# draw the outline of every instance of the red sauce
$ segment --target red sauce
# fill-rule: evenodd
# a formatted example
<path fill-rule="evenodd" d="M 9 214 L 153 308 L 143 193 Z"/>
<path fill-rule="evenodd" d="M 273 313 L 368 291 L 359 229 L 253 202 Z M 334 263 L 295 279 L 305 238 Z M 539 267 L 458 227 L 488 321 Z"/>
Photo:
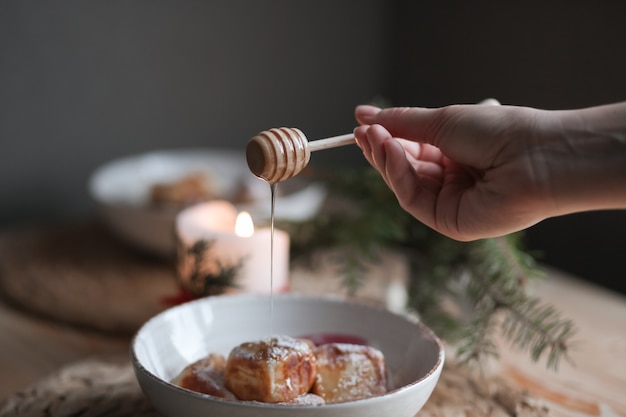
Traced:
<path fill-rule="evenodd" d="M 313 342 L 317 347 L 324 344 L 335 343 L 346 343 L 358 345 L 368 345 L 367 340 L 361 337 L 353 335 L 346 334 L 332 333 L 320 333 L 318 334 L 301 335 L 300 338 L 307 339 Z"/>

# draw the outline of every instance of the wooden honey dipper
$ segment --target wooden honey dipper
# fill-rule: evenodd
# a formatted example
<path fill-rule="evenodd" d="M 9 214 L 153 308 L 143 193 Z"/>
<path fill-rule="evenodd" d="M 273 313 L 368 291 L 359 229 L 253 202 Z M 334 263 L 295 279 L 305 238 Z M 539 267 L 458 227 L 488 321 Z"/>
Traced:
<path fill-rule="evenodd" d="M 309 142 L 301 130 L 294 128 L 280 127 L 261 132 L 249 141 L 246 148 L 246 158 L 250 171 L 255 175 L 271 184 L 286 180 L 300 173 L 309 163 L 311 152 L 356 143 L 353 133 L 316 140 Z"/>
<path fill-rule="evenodd" d="M 271 184 L 286 180 L 300 173 L 308 164 L 311 152 L 355 143 L 354 134 L 345 134 L 309 142 L 301 130 L 294 128 L 280 127 L 261 132 L 248 141 L 246 152 L 246 157 L 249 169 L 255 175 Z M 500 105 L 499 100 L 488 98 L 477 104 L 486 105 Z"/>

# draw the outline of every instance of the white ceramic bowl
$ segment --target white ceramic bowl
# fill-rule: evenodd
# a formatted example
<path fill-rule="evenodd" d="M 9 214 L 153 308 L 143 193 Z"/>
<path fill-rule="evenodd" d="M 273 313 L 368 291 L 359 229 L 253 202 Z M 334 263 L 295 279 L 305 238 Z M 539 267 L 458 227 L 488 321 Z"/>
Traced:
<path fill-rule="evenodd" d="M 232 201 L 243 184 L 252 196 L 251 203 L 237 205 L 239 209 L 249 211 L 256 221 L 267 221 L 270 213 L 270 190 L 267 184 L 253 175 L 246 164 L 244 152 L 224 149 L 185 149 L 181 150 L 164 150 L 123 157 L 104 164 L 96 169 L 89 178 L 88 188 L 90 196 L 94 200 L 105 223 L 118 235 L 133 245 L 156 255 L 171 256 L 175 253 L 174 225 L 179 209 L 150 204 L 150 190 L 155 184 L 173 182 L 193 173 L 202 173 L 212 180 L 218 198 Z M 315 215 L 326 195 L 324 187 L 320 184 L 308 183 L 294 179 L 279 185 L 279 196 L 276 203 L 276 219 L 303 220 Z"/>
<path fill-rule="evenodd" d="M 433 332 L 416 320 L 383 309 L 356 303 L 350 303 L 336 297 L 309 296 L 292 294 L 242 294 L 218 296 L 200 299 L 167 310 L 145 323 L 136 334 L 131 344 L 131 360 L 141 388 L 156 410 L 167 417 L 182 416 L 194 417 L 209 416 L 250 417 L 291 416 L 343 417 L 347 416 L 372 417 L 413 417 L 422 408 L 434 389 L 443 367 L 444 355 L 442 344 Z M 294 336 L 317 334 L 340 334 L 360 337 L 383 352 L 391 377 L 393 389 L 384 395 L 356 401 L 318 406 L 308 405 L 279 405 L 227 400 L 190 391 L 169 383 L 185 366 L 211 352 L 227 355 L 232 348 L 243 342 L 261 339 L 271 334 L 284 334 Z"/>

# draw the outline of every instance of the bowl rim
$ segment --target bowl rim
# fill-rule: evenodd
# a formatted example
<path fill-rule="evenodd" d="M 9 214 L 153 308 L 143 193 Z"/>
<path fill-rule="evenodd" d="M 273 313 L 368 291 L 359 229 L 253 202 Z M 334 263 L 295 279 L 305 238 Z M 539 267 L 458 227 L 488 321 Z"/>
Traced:
<path fill-rule="evenodd" d="M 238 150 L 224 147 L 192 147 L 188 148 L 170 148 L 156 149 L 121 155 L 112 158 L 101 163 L 92 170 L 87 180 L 87 187 L 88 193 L 91 199 L 96 202 L 108 206 L 117 207 L 146 208 L 145 202 L 140 203 L 124 200 L 112 199 L 108 198 L 109 196 L 102 192 L 103 184 L 108 181 L 112 174 L 124 169 L 128 169 L 128 166 L 140 164 L 145 164 L 152 159 L 159 158 L 165 160 L 180 162 L 187 159 L 196 161 L 200 159 L 217 160 L 227 158 L 231 160 L 240 160 L 245 161 L 245 154 Z"/>
<path fill-rule="evenodd" d="M 190 147 L 188 148 L 170 148 L 156 149 L 118 156 L 101 163 L 92 170 L 87 178 L 86 185 L 88 197 L 100 210 L 126 214 L 147 215 L 155 220 L 171 222 L 176 215 L 181 210 L 181 206 L 164 204 L 152 204 L 144 199 L 111 198 L 105 190 L 108 186 L 102 185 L 109 182 L 111 176 L 116 177 L 118 170 L 128 170 L 128 166 L 146 164 L 149 160 L 156 159 L 175 161 L 179 166 L 184 160 L 201 161 L 206 161 L 234 162 L 227 165 L 237 167 L 235 176 L 229 176 L 230 180 L 220 186 L 221 190 L 216 197 L 210 200 L 231 200 L 235 184 L 261 184 L 262 182 L 251 173 L 245 164 L 245 153 L 237 149 L 225 147 Z M 321 181 L 298 178 L 290 178 L 281 188 L 283 193 L 277 196 L 278 200 L 300 199 L 312 195 L 318 206 L 326 197 L 326 187 Z M 269 186 L 267 193 L 250 201 L 233 203 L 241 210 L 250 211 L 259 210 L 258 203 L 269 204 L 270 198 Z M 155 185 L 158 181 L 146 183 L 139 187 L 144 189 L 149 185 Z M 287 218 L 293 217 L 292 213 Z"/>
<path fill-rule="evenodd" d="M 274 294 L 238 293 L 240 294 L 226 294 L 203 297 L 174 306 L 162 311 L 149 319 L 136 331 L 131 340 L 130 347 L 130 357 L 135 373 L 141 373 L 160 385 L 174 390 L 183 395 L 189 395 L 198 399 L 213 401 L 226 405 L 254 408 L 277 409 L 294 408 L 292 409 L 348 408 L 355 404 L 362 404 L 366 402 L 372 404 L 386 400 L 390 397 L 412 389 L 418 385 L 422 385 L 431 378 L 433 374 L 440 373 L 445 362 L 445 350 L 442 340 L 427 326 L 417 317 L 413 315 L 395 313 L 380 305 L 364 300 L 348 299 L 342 296 L 330 294 L 278 293 Z M 135 347 L 142 330 L 151 323 L 163 315 L 177 309 L 186 308 L 192 304 L 200 304 L 210 302 L 222 302 L 226 300 L 235 298 L 248 299 L 263 299 L 272 297 L 275 299 L 295 299 L 341 303 L 368 309 L 376 310 L 380 313 L 399 319 L 403 319 L 414 325 L 418 326 L 421 332 L 437 346 L 438 353 L 436 362 L 423 376 L 412 382 L 393 389 L 383 394 L 361 399 L 338 403 L 319 405 L 297 404 L 283 404 L 265 403 L 256 401 L 236 400 L 221 398 L 180 387 L 156 375 L 147 369 L 139 360 L 135 351 Z"/>

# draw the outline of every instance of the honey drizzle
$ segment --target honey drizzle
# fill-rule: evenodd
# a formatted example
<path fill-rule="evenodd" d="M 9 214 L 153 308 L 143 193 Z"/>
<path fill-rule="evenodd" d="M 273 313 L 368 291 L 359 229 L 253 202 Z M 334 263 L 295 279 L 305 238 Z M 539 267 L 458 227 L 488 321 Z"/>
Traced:
<path fill-rule="evenodd" d="M 275 211 L 275 204 L 277 183 L 271 183 L 270 186 L 271 197 L 270 220 L 270 295 L 269 318 L 269 323 L 270 329 L 269 333 L 270 337 L 274 335 L 273 328 L 274 304 L 273 300 L 274 294 L 274 287 L 273 283 L 274 279 L 274 253 Z"/>

